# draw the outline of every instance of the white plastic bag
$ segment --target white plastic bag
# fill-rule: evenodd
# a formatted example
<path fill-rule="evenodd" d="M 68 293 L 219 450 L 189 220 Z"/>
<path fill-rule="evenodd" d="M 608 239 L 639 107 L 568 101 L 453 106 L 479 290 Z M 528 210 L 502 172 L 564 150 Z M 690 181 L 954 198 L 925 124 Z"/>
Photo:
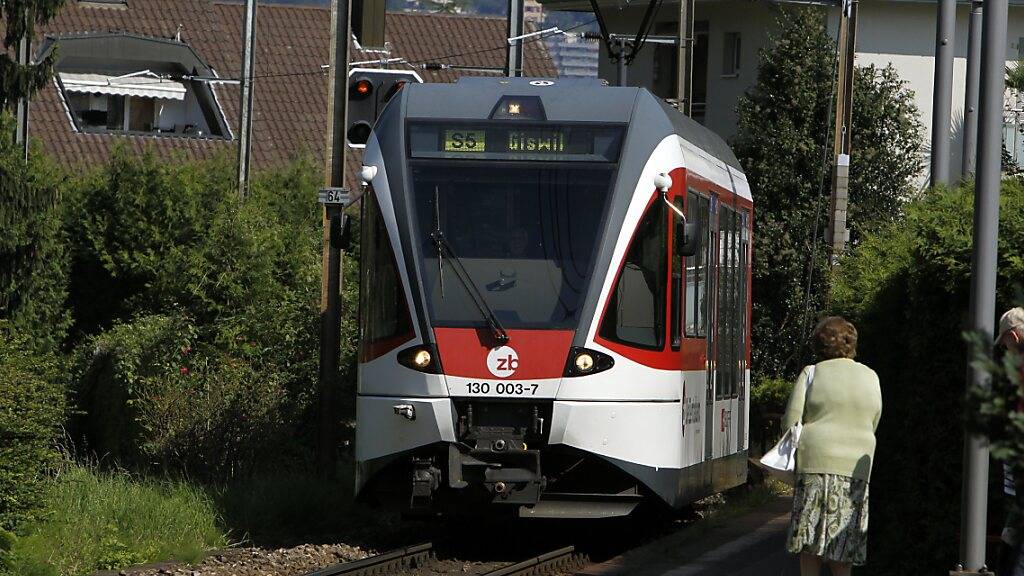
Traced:
<path fill-rule="evenodd" d="M 802 419 L 796 423 L 784 433 L 782 437 L 760 460 L 761 465 L 775 478 L 792 486 L 795 482 L 795 476 L 796 454 L 802 430 Z M 805 389 L 805 403 L 804 407 L 806 410 L 806 399 L 813 381 L 815 367 L 811 365 L 808 370 L 808 380 Z"/>

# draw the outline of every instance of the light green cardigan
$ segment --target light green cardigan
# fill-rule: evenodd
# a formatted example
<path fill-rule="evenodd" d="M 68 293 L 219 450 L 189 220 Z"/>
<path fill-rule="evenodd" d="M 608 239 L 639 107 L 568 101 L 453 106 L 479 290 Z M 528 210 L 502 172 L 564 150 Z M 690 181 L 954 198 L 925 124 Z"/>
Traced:
<path fill-rule="evenodd" d="M 792 393 L 782 422 L 783 430 L 787 430 L 798 421 L 802 421 L 803 427 L 797 451 L 796 473 L 820 473 L 835 474 L 869 481 L 876 442 L 874 434 L 881 414 L 881 393 L 877 374 L 867 366 L 846 358 L 839 358 L 817 363 L 809 395 L 805 398 L 808 372 L 807 367 L 802 371 Z"/>

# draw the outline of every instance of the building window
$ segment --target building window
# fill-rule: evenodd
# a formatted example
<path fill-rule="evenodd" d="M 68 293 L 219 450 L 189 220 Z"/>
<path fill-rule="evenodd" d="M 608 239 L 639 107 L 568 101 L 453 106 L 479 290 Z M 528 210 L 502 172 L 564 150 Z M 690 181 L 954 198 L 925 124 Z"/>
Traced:
<path fill-rule="evenodd" d="M 139 72 L 120 75 L 60 72 L 59 77 L 69 111 L 78 130 L 86 132 L 116 132 L 157 135 L 190 135 L 199 136 L 216 135 L 209 127 L 195 96 L 184 83 L 146 72 Z"/>
<path fill-rule="evenodd" d="M 735 77 L 739 75 L 741 64 L 741 40 L 739 32 L 728 32 L 724 34 L 723 57 L 723 77 Z"/>

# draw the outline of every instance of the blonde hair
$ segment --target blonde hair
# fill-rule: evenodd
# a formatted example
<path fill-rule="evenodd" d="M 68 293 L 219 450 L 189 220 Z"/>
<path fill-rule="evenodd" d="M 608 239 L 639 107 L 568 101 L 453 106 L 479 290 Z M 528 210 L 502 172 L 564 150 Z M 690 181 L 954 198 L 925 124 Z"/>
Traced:
<path fill-rule="evenodd" d="M 830 316 L 821 320 L 813 331 L 812 341 L 815 352 L 822 361 L 835 358 L 854 358 L 856 354 L 858 334 L 856 329 L 850 322 L 839 316 Z"/>

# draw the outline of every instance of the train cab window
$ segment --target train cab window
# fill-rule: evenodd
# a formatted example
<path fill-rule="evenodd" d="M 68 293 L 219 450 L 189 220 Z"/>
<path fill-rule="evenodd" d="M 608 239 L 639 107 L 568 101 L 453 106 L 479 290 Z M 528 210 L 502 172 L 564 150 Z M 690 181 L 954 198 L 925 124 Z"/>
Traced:
<path fill-rule="evenodd" d="M 601 324 L 600 335 L 606 339 L 638 347 L 660 350 L 664 348 L 666 291 L 668 267 L 667 246 L 667 207 L 659 200 L 655 200 L 648 209 L 632 240 L 610 298 Z"/>
<path fill-rule="evenodd" d="M 361 247 L 361 279 L 363 287 L 373 287 L 373 290 L 361 290 L 360 341 L 359 362 L 366 362 L 385 354 L 412 338 L 414 334 L 409 311 L 396 260 L 382 214 L 374 193 L 368 193 L 366 199 L 363 220 Z"/>
<path fill-rule="evenodd" d="M 698 254 L 686 261 L 686 285 L 685 296 L 686 300 L 685 311 L 686 325 L 685 336 L 690 337 L 703 338 L 707 337 L 708 281 L 708 254 L 711 249 L 709 221 L 709 198 L 690 189 L 688 193 L 687 208 L 687 221 L 698 223 L 702 241 Z"/>
<path fill-rule="evenodd" d="M 684 308 L 683 303 L 685 296 L 683 289 L 684 271 L 684 258 L 681 253 L 685 238 L 685 223 L 683 219 L 677 217 L 673 214 L 669 214 L 670 218 L 673 223 L 673 244 L 672 267 L 670 332 L 671 336 L 671 345 L 673 350 L 679 350 L 681 346 L 682 326 L 685 319 L 683 312 Z M 680 212 L 685 213 L 685 206 L 683 197 L 675 197 L 673 203 Z"/>

